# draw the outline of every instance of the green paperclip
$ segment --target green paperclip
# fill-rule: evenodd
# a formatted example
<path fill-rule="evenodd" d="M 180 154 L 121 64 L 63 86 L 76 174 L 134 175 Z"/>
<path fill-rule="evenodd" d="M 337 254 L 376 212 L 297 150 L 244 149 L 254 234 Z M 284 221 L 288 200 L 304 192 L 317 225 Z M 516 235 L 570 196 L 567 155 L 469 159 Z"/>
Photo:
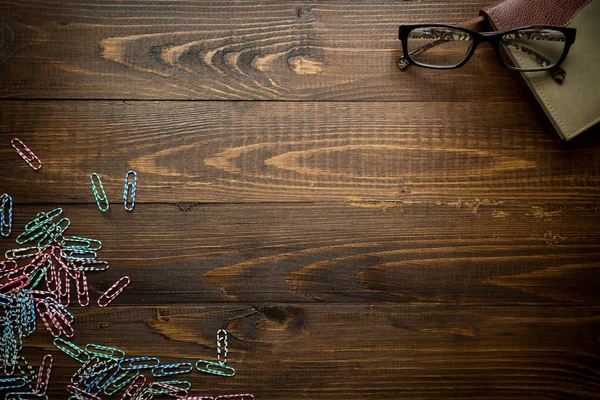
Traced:
<path fill-rule="evenodd" d="M 30 281 L 32 282 L 29 288 L 30 289 L 35 289 L 35 288 L 40 282 L 45 275 L 48 269 L 48 267 L 45 267 L 38 269 L 31 274 L 30 277 Z M 36 277 L 36 274 L 39 274 L 39 277 Z"/>
<path fill-rule="evenodd" d="M 101 180 L 98 174 L 94 172 L 90 175 L 90 179 L 95 200 L 100 211 L 105 212 L 109 210 L 109 202 L 107 197 Z M 94 181 L 94 177 L 96 177 L 100 191 L 101 191 L 101 195 L 99 194 L 98 189 Z M 101 203 L 105 203 L 105 206 L 102 206 Z"/>
<path fill-rule="evenodd" d="M 125 370 L 125 372 L 117 377 L 111 380 L 109 384 L 103 389 L 104 394 L 108 396 L 112 396 L 123 388 L 139 376 L 140 372 L 139 370 Z M 125 379 L 124 378 L 130 373 L 134 373 L 134 375 Z M 115 387 L 111 390 L 107 390 L 112 387 Z"/>
<path fill-rule="evenodd" d="M 168 381 L 157 381 L 152 383 L 152 385 L 157 386 L 160 384 L 163 384 L 175 387 L 183 391 L 191 390 L 190 389 L 192 386 L 191 382 L 187 381 L 175 380 Z M 167 388 L 155 389 L 151 386 L 150 388 L 151 392 L 155 395 L 167 394 L 173 391 Z"/>
<path fill-rule="evenodd" d="M 62 214 L 63 210 L 62 208 L 57 208 L 47 212 L 43 212 L 39 213 L 35 219 L 26 224 L 24 230 L 29 231 L 33 230 L 36 228 L 46 224 L 61 214 Z"/>
<path fill-rule="evenodd" d="M 39 240 L 38 245 L 38 249 L 43 249 L 51 244 L 69 228 L 71 223 L 69 219 L 65 217 L 58 221 L 55 225 L 54 223 L 51 230 L 46 230 L 43 238 Z M 66 221 L 66 227 L 61 226 L 62 221 Z"/>
<path fill-rule="evenodd" d="M 71 342 L 68 341 L 61 338 L 56 338 L 53 342 L 56 347 L 77 361 L 84 363 L 90 359 L 90 357 L 88 353 Z M 81 358 L 82 354 L 86 356 L 86 360 Z M 75 350 L 76 352 L 71 351 Z"/>
<path fill-rule="evenodd" d="M 235 369 L 224 364 L 225 363 L 207 361 L 205 360 L 198 360 L 196 364 L 196 369 L 201 372 L 207 373 L 220 376 L 231 377 L 235 375 Z M 205 368 L 200 368 L 198 364 L 205 364 Z M 223 370 L 214 369 L 209 367 L 218 367 Z"/>
<path fill-rule="evenodd" d="M 99 251 L 102 247 L 102 242 L 96 239 L 85 238 L 76 236 L 73 236 L 69 238 L 64 238 L 61 244 L 62 248 L 66 250 L 82 250 Z M 97 243 L 95 247 L 91 247 L 93 243 Z"/>
<path fill-rule="evenodd" d="M 85 347 L 85 351 L 91 355 L 101 358 L 113 359 L 117 360 L 121 360 L 125 358 L 125 352 L 119 349 L 104 346 L 95 344 L 87 344 Z M 117 352 L 121 355 L 116 356 Z"/>

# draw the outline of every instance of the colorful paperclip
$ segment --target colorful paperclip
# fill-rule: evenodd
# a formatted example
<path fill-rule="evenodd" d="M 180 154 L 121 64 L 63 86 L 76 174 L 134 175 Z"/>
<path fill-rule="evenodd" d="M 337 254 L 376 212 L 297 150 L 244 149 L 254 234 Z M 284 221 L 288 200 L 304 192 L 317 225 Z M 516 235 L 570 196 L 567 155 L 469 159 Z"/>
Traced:
<path fill-rule="evenodd" d="M 217 352 L 218 362 L 214 362 L 205 360 L 198 360 L 196 364 L 196 369 L 201 372 L 227 377 L 231 377 L 235 375 L 235 369 L 226 365 L 228 352 L 227 331 L 221 328 L 217 333 Z M 223 353 L 223 358 L 221 361 L 221 353 Z"/>
<path fill-rule="evenodd" d="M 155 377 L 163 377 L 168 376 L 188 373 L 193 370 L 193 365 L 188 362 L 181 362 L 183 363 L 178 363 L 162 365 L 158 365 L 152 369 L 152 375 Z"/>
<path fill-rule="evenodd" d="M 12 231 L 13 209 L 13 204 L 12 197 L 5 193 L 0 196 L 0 234 L 5 237 L 9 237 Z"/>
<path fill-rule="evenodd" d="M 111 303 L 128 285 L 130 283 L 130 279 L 128 276 L 124 276 L 116 282 L 105 292 L 99 298 L 97 303 L 99 307 L 105 307 Z M 106 302 L 101 300 L 106 299 Z M 120 282 L 124 282 L 123 284 Z"/>
<path fill-rule="evenodd" d="M 153 382 L 149 387 L 154 395 L 167 395 L 173 397 L 182 398 L 186 397 L 192 385 L 189 381 L 172 380 L 172 381 Z"/>
<path fill-rule="evenodd" d="M 21 140 L 17 138 L 12 138 L 11 143 L 12 147 L 16 150 L 20 157 L 33 169 L 37 171 L 42 167 L 42 162 Z M 37 165 L 34 165 L 33 161 L 37 161 Z"/>
<path fill-rule="evenodd" d="M 56 347 L 77 361 L 84 363 L 89 361 L 90 357 L 88 353 L 71 342 L 60 338 L 56 338 L 53 342 Z"/>
<path fill-rule="evenodd" d="M 125 354 L 122 350 L 118 349 L 95 344 L 87 344 L 85 347 L 85 351 L 89 354 L 96 357 L 110 359 L 118 360 L 122 360 L 125 358 Z"/>
<path fill-rule="evenodd" d="M 125 180 L 124 192 L 123 196 L 124 200 L 124 207 L 126 211 L 133 211 L 135 204 L 136 193 L 137 185 L 137 172 L 131 170 L 126 173 Z M 133 176 L 133 180 L 129 180 L 131 176 Z"/>
<path fill-rule="evenodd" d="M 228 395 L 222 395 L 215 397 L 215 400 L 226 399 L 230 399 L 249 400 L 253 400 L 256 398 L 251 394 L 232 394 Z"/>
<path fill-rule="evenodd" d="M 132 370 L 151 369 L 156 367 L 160 365 L 160 360 L 155 357 L 148 357 L 144 356 L 142 357 L 137 357 L 124 359 L 120 361 L 119 365 L 122 370 Z M 148 364 L 149 361 L 153 362 L 153 364 Z"/>
<path fill-rule="evenodd" d="M 47 389 L 50 377 L 53 363 L 53 359 L 52 355 L 48 354 L 44 356 L 38 373 L 35 390 L 34 390 L 37 394 L 44 395 Z"/>
<path fill-rule="evenodd" d="M 109 202 L 107 197 L 101 180 L 99 175 L 95 172 L 90 175 L 90 179 L 95 200 L 100 211 L 105 212 L 109 210 Z M 97 181 L 97 186 L 94 180 L 94 176 Z"/>

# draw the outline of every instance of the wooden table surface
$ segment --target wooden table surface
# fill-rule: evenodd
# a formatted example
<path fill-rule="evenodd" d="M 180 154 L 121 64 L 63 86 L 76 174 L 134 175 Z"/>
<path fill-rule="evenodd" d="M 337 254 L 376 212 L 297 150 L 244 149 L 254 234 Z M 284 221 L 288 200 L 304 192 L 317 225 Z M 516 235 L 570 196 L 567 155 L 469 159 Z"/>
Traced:
<path fill-rule="evenodd" d="M 394 62 L 402 49 L 396 35 L 399 24 L 421 22 L 459 23 L 473 17 L 492 0 L 453 1 L 347 0 L 316 1 L 190 0 L 0 0 L 0 189 L 14 198 L 14 234 L 0 241 L 1 252 L 16 247 L 15 238 L 38 212 L 60 206 L 72 222 L 68 234 L 100 239 L 105 244 L 99 256 L 112 264 L 108 271 L 88 274 L 92 301 L 89 308 L 73 307 L 76 344 L 97 343 L 121 348 L 130 356 L 157 356 L 166 362 L 216 358 L 215 334 L 221 327 L 229 330 L 229 364 L 238 371 L 233 379 L 190 373 L 194 394 L 252 393 L 261 399 L 600 399 L 600 138 L 588 135 L 561 149 L 550 137 L 513 76 L 499 65 L 491 48 L 481 45 L 472 61 L 461 69 L 443 72 L 414 68 L 400 73 Z M 35 368 L 49 351 L 55 359 L 49 399 L 67 398 L 65 387 L 79 364 L 54 348 L 51 336 L 38 324 L 39 330 L 25 341 L 24 355 Z M 124 175 L 132 168 L 140 175 L 135 211 L 127 214 L 122 205 Z M 9 145 L 13 136 L 21 139 L 44 161 L 41 171 L 30 170 Z M 99 295 L 124 274 L 132 283 L 113 304 L 102 310 L 95 303 Z M 93 202 L 89 173 L 100 173 L 111 204 L 110 212 L 101 213 Z"/>

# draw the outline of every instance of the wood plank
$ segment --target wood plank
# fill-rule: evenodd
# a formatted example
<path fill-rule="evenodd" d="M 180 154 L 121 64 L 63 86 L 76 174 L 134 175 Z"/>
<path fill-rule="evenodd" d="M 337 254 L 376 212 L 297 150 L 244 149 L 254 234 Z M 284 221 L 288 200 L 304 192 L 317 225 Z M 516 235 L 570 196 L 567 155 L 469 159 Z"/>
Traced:
<path fill-rule="evenodd" d="M 426 305 L 389 305 L 255 304 L 176 307 L 92 308 L 76 312 L 76 344 L 100 343 L 121 348 L 130 356 L 158 356 L 164 361 L 195 361 L 200 358 L 216 358 L 214 339 L 217 329 L 226 328 L 230 332 L 228 364 L 237 370 L 234 378 L 211 377 L 197 372 L 180 376 L 191 381 L 197 394 L 253 393 L 257 399 L 433 399 L 540 399 L 559 398 L 596 399 L 600 388 L 598 332 L 600 320 L 598 307 L 550 307 L 530 306 L 484 307 Z M 47 332 L 37 332 L 27 340 L 25 353 L 32 364 L 37 365 L 46 351 L 51 350 L 58 366 L 53 370 L 50 398 L 64 398 L 68 379 L 77 369 L 76 362 L 54 349 Z"/>
<path fill-rule="evenodd" d="M 226 205 L 204 204 L 186 208 L 169 205 L 139 204 L 131 215 L 117 205 L 104 215 L 93 205 L 66 205 L 63 213 L 73 221 L 66 234 L 100 239 L 105 244 L 99 255 L 113 266 L 109 271 L 88 274 L 93 302 L 120 277 L 127 275 L 133 281 L 117 301 L 118 305 L 260 302 L 397 303 L 498 304 L 599 304 L 600 236 L 600 208 L 563 205 L 558 208 L 545 208 L 529 205 L 456 203 L 435 205 L 413 204 L 394 204 L 383 207 L 362 203 L 332 204 L 258 204 Z M 0 241 L 1 252 L 16 247 L 14 238 L 37 212 L 50 209 L 54 205 L 16 205 L 15 210 L 15 231 L 11 239 Z"/>
<path fill-rule="evenodd" d="M 396 59 L 402 53 L 397 31 L 400 24 L 423 22 L 461 23 L 478 15 L 479 9 L 495 0 L 473 0 L 469 2 L 452 3 L 442 0 L 412 1 L 364 0 L 340 0 L 321 2 L 290 0 L 231 0 L 214 2 L 192 1 L 100 0 L 96 1 L 72 0 L 53 2 L 34 0 L 1 0 L 0 5 L 0 27 L 3 39 L 3 50 L 0 54 L 0 97 L 13 98 L 112 99 L 339 100 L 463 101 L 468 100 L 512 101 L 523 98 L 518 85 L 509 72 L 500 66 L 491 47 L 483 45 L 469 64 L 458 70 L 441 72 L 417 68 L 402 72 L 397 69 Z"/>
<path fill-rule="evenodd" d="M 137 202 L 190 203 L 200 202 L 395 201 L 421 202 L 502 201 L 568 202 L 574 204 L 597 203 L 600 198 L 600 137 L 585 137 L 570 149 L 560 149 L 545 133 L 530 105 L 526 103 L 406 103 L 202 102 L 0 101 L 0 187 L 12 194 L 16 202 L 93 203 L 89 174 L 94 171 L 101 175 L 111 201 L 121 201 L 125 171 L 135 169 L 140 176 Z M 37 172 L 30 170 L 8 143 L 16 135 L 37 153 L 45 165 Z"/>

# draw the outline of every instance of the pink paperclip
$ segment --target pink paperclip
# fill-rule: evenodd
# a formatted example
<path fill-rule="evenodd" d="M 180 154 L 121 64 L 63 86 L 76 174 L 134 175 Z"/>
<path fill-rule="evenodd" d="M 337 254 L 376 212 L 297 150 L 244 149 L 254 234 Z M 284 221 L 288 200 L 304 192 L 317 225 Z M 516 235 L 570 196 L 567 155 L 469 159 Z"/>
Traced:
<path fill-rule="evenodd" d="M 17 263 L 15 260 L 12 260 L 11 259 L 4 261 L 0 262 L 0 273 L 3 273 L 11 271 L 16 269 L 18 264 Z"/>
<path fill-rule="evenodd" d="M 76 281 L 78 300 L 78 302 L 81 307 L 85 307 L 89 305 L 89 292 L 86 275 L 84 271 L 81 271 L 77 280 Z"/>
<path fill-rule="evenodd" d="M 36 386 L 34 391 L 40 395 L 44 395 L 47 389 L 50 377 L 53 363 L 53 358 L 51 354 L 44 355 L 44 357 L 40 366 L 37 379 Z M 47 367 L 46 364 L 46 360 L 49 360 Z"/>
<path fill-rule="evenodd" d="M 40 317 L 41 317 L 44 324 L 46 328 L 50 333 L 54 337 L 61 337 L 62 332 L 59 328 L 54 325 L 54 320 L 51 325 L 48 321 L 49 317 L 51 320 L 51 313 L 48 305 L 45 300 L 41 300 L 37 302 L 36 308 Z M 40 308 L 41 304 L 46 307 L 46 311 L 42 311 Z M 55 327 L 56 331 L 52 329 Z"/>
<path fill-rule="evenodd" d="M 68 385 L 67 388 L 67 392 L 74 395 L 79 399 L 84 400 L 102 400 L 98 396 L 91 394 L 84 390 L 79 388 L 72 385 Z"/>
<path fill-rule="evenodd" d="M 124 276 L 116 282 L 105 292 L 101 295 L 97 302 L 99 307 L 105 307 L 111 303 L 125 288 L 130 283 L 130 279 L 128 276 Z M 102 298 L 107 298 L 106 302 L 101 302 Z M 122 281 L 126 281 L 124 284 L 119 287 Z"/>
<path fill-rule="evenodd" d="M 0 287 L 0 294 L 4 294 L 7 295 L 21 289 L 26 286 L 30 283 L 30 278 L 26 275 L 24 275 L 7 283 Z"/>
<path fill-rule="evenodd" d="M 161 395 L 163 395 L 180 398 L 183 397 L 185 398 L 189 392 L 184 388 L 179 387 L 171 385 L 164 382 L 153 382 L 150 386 L 151 389 L 156 390 L 155 387 L 157 387 L 161 389 L 165 389 L 167 391 L 160 391 Z"/>
<path fill-rule="evenodd" d="M 50 318 L 55 326 L 68 338 L 74 337 L 74 331 L 70 323 L 66 318 L 65 315 L 59 312 L 49 314 Z"/>
<path fill-rule="evenodd" d="M 178 400 L 215 400 L 215 398 L 211 396 L 194 396 L 192 397 L 187 396 L 183 397 L 178 397 Z"/>
<path fill-rule="evenodd" d="M 140 375 L 132 381 L 125 392 L 121 398 L 121 400 L 133 399 L 140 393 L 143 388 L 146 382 L 146 378 L 144 375 Z M 141 379 L 141 383 L 137 381 Z"/>
<path fill-rule="evenodd" d="M 39 170 L 42 166 L 42 162 L 19 138 L 14 138 L 11 140 L 11 144 L 13 147 L 21 157 L 31 168 L 35 170 Z M 27 154 L 24 153 L 16 144 L 20 145 Z M 38 165 L 36 166 L 33 165 L 32 161 L 37 161 Z"/>
<path fill-rule="evenodd" d="M 251 394 L 232 394 L 228 395 L 222 395 L 215 397 L 215 400 L 224 399 L 238 399 L 243 400 L 247 398 L 253 400 L 255 399 L 253 395 Z"/>

